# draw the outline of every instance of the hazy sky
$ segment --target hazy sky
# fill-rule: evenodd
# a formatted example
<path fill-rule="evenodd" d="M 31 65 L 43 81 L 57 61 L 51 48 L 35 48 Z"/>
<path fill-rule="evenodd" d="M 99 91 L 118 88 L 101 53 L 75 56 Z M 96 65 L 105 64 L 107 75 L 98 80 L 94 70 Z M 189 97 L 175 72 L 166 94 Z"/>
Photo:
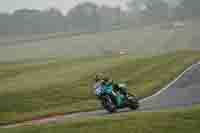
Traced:
<path fill-rule="evenodd" d="M 126 9 L 126 5 L 127 1 L 131 1 L 129 0 L 0 0 L 1 1 L 0 8 L 0 12 L 12 12 L 14 10 L 22 8 L 37 9 L 45 9 L 49 7 L 56 7 L 60 9 L 64 13 L 68 11 L 68 10 L 76 5 L 80 2 L 84 2 L 88 1 L 97 3 L 99 5 L 103 5 L 103 4 L 111 6 L 119 6 L 119 5 L 124 9 Z M 169 1 L 173 4 L 175 4 L 177 0 L 166 0 L 164 1 Z"/>
<path fill-rule="evenodd" d="M 105 4 L 111 6 L 117 6 L 121 5 L 122 8 L 125 8 L 126 2 L 129 0 L 0 0 L 1 1 L 0 8 L 0 12 L 11 12 L 16 9 L 22 8 L 39 9 L 44 9 L 50 7 L 56 7 L 60 9 L 64 12 L 67 12 L 70 8 L 74 7 L 77 3 L 81 2 L 90 1 L 90 2 L 94 2 L 100 5 Z"/>

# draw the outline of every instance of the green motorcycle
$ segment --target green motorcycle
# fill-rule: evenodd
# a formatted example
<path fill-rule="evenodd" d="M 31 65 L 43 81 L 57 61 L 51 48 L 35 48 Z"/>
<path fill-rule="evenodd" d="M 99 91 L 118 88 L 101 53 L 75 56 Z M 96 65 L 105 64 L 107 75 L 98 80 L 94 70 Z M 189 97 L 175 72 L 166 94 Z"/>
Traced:
<path fill-rule="evenodd" d="M 110 85 L 105 85 L 98 88 L 96 88 L 96 94 L 100 100 L 102 105 L 107 111 L 112 113 L 117 111 L 117 109 L 127 108 L 127 107 L 133 110 L 135 110 L 139 108 L 139 103 L 138 98 L 134 95 L 127 92 L 127 89 L 126 84 L 108 84 Z"/>

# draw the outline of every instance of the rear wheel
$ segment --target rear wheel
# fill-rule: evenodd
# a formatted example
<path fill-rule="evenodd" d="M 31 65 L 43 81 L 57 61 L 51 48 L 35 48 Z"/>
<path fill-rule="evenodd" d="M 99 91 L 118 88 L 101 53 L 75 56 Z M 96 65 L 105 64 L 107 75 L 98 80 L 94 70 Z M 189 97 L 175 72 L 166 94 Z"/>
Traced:
<path fill-rule="evenodd" d="M 139 102 L 137 97 L 131 94 L 128 94 L 128 98 L 127 96 L 128 100 L 128 107 L 133 110 L 135 110 L 139 108 Z"/>

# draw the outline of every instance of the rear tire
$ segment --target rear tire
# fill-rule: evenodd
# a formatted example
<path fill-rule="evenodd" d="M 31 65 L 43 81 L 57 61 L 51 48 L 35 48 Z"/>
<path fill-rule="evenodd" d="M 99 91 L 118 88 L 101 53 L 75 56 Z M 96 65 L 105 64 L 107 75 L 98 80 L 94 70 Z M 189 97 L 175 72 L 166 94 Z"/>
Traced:
<path fill-rule="evenodd" d="M 128 107 L 133 110 L 137 110 L 139 107 L 139 102 L 137 97 L 131 94 L 128 94 Z"/>

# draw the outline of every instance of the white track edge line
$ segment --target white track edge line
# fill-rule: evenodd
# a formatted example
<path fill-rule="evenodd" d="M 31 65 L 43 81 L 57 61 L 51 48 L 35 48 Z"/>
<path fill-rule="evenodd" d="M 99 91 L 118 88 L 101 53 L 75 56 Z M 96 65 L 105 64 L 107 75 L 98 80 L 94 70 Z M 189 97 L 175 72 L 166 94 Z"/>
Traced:
<path fill-rule="evenodd" d="M 140 102 L 143 102 L 152 98 L 159 95 L 164 91 L 166 90 L 181 78 L 185 73 L 189 71 L 193 68 L 198 65 L 200 65 L 200 62 L 195 63 L 197 64 L 193 64 L 180 74 L 176 79 L 172 81 L 167 85 L 159 91 L 154 94 L 150 96 L 140 100 Z"/>

